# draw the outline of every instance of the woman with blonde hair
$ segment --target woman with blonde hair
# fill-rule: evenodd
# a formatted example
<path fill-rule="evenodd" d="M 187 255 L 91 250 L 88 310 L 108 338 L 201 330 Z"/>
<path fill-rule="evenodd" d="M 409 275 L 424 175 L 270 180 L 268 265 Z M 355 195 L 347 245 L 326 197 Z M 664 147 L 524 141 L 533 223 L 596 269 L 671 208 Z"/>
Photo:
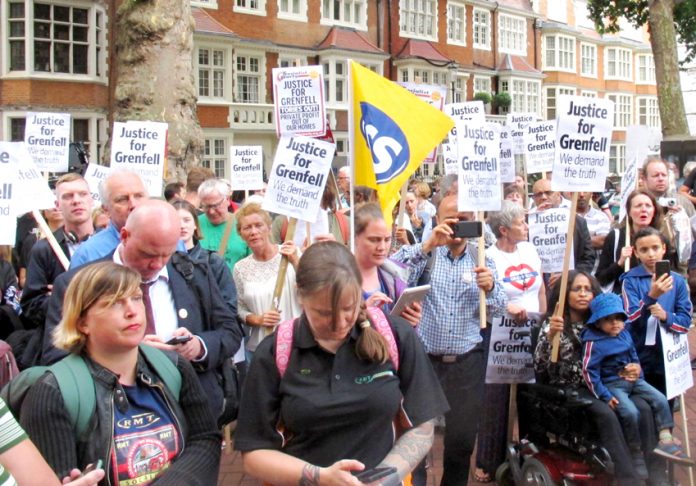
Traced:
<path fill-rule="evenodd" d="M 103 462 L 107 478 L 99 484 L 149 484 L 155 480 L 168 485 L 207 485 L 216 483 L 220 456 L 220 435 L 194 370 L 187 360 L 181 359 L 174 353 L 165 353 L 180 374 L 181 386 L 178 397 L 160 374 L 162 368 L 155 365 L 152 355 L 162 352 L 153 348 L 139 347 L 146 330 L 145 310 L 140 289 L 140 275 L 131 269 L 108 261 L 85 266 L 75 274 L 67 289 L 63 309 L 63 318 L 54 332 L 53 338 L 55 346 L 82 358 L 94 382 L 95 410 L 88 422 L 86 432 L 78 436 L 65 406 L 55 376 L 49 372 L 42 375 L 27 393 L 21 408 L 21 423 L 55 473 L 60 477 L 65 477 L 76 464 L 81 469 L 91 463 Z"/>
<path fill-rule="evenodd" d="M 297 271 L 297 291 L 304 311 L 298 319 L 284 323 L 275 335 L 267 337 L 257 348 L 243 393 L 234 446 L 243 453 L 245 472 L 270 484 L 340 484 L 358 486 L 362 484 L 352 473 L 377 467 L 393 467 L 391 474 L 379 481 L 383 484 L 397 484 L 418 464 L 432 446 L 435 418 L 447 409 L 446 401 L 428 359 L 412 327 L 399 318 L 368 319 L 361 293 L 361 275 L 354 258 L 348 249 L 336 242 L 320 242 L 309 247 L 300 259 Z M 397 415 L 407 420 L 400 421 L 406 431 L 396 440 L 393 425 Z"/>

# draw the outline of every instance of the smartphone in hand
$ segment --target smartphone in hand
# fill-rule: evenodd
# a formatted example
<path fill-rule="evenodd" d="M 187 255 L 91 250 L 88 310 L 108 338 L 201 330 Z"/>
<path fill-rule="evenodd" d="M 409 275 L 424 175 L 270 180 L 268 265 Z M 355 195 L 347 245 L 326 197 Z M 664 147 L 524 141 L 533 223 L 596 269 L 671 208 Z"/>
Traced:
<path fill-rule="evenodd" d="M 369 469 L 357 472 L 353 472 L 353 474 L 357 479 L 363 483 L 368 484 L 383 478 L 392 474 L 395 474 L 398 470 L 394 467 L 376 467 L 378 468 Z"/>
<path fill-rule="evenodd" d="M 188 335 L 186 336 L 175 336 L 166 342 L 167 345 L 177 345 L 185 343 L 191 340 L 193 336 L 192 335 Z"/>
<path fill-rule="evenodd" d="M 665 274 L 669 274 L 671 269 L 671 265 L 669 260 L 660 260 L 655 263 L 655 277 L 657 281 L 660 277 Z"/>

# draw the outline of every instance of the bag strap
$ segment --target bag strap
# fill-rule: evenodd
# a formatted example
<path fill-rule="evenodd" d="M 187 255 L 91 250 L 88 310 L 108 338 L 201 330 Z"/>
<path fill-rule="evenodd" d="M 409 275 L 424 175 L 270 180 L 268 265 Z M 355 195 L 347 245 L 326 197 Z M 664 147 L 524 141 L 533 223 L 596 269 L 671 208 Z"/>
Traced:
<path fill-rule="evenodd" d="M 367 307 L 367 311 L 368 317 L 371 323 L 387 342 L 390 359 L 397 373 L 399 369 L 399 352 L 395 337 L 392 328 L 387 319 L 383 311 L 377 307 Z"/>
<path fill-rule="evenodd" d="M 152 367 L 168 389 L 173 395 L 178 402 L 182 385 L 182 376 L 175 364 L 163 351 L 148 345 L 141 344 L 139 347 L 149 365 Z"/>
<path fill-rule="evenodd" d="M 235 218 L 233 214 L 227 214 L 226 219 L 225 228 L 222 240 L 221 239 L 220 245 L 217 251 L 218 255 L 224 258 L 226 250 L 231 234 Z"/>
<path fill-rule="evenodd" d="M 60 390 L 65 406 L 78 438 L 83 436 L 87 430 L 87 426 L 96 409 L 96 393 L 93 378 L 83 358 L 78 355 L 70 354 L 63 359 L 52 365 L 48 369 L 54 375 Z"/>
<path fill-rule="evenodd" d="M 349 231 L 349 227 L 348 220 L 342 212 L 336 211 L 332 211 L 336 219 L 339 226 L 339 229 L 344 241 L 344 244 L 348 245 L 350 243 L 349 236 L 350 235 Z"/>
<path fill-rule="evenodd" d="M 294 334 L 294 326 L 295 320 L 291 319 L 280 323 L 275 332 L 276 339 L 275 361 L 281 380 L 287 369 L 290 357 Z"/>

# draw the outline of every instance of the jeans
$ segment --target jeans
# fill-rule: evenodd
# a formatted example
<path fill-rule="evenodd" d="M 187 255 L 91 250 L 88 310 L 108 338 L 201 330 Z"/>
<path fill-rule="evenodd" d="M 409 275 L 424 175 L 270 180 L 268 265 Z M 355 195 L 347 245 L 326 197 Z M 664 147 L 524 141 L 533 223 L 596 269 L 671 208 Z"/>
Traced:
<path fill-rule="evenodd" d="M 434 369 L 450 406 L 450 411 L 445 414 L 445 424 L 442 486 L 463 486 L 467 484 L 469 475 L 471 457 L 475 444 L 479 420 L 483 404 L 482 400 L 484 387 L 485 369 L 484 353 L 482 347 L 477 347 L 465 354 L 459 362 L 453 363 L 445 363 L 435 360 L 431 360 Z"/>
<path fill-rule="evenodd" d="M 638 396 L 649 404 L 652 412 L 657 430 L 674 427 L 670 408 L 665 396 L 655 388 L 642 379 L 632 382 L 621 379 L 604 384 L 619 402 L 615 410 L 620 420 L 627 443 L 632 450 L 641 450 L 641 437 L 639 427 L 640 412 L 630 398 L 632 396 Z"/>

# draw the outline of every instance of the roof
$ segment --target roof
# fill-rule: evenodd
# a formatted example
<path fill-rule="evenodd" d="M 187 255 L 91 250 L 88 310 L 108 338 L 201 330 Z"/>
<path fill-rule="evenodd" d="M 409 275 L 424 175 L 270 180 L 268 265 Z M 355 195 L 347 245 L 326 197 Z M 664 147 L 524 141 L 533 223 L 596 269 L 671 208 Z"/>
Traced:
<path fill-rule="evenodd" d="M 237 38 L 238 36 L 231 30 L 220 23 L 211 16 L 205 10 L 193 7 L 191 9 L 195 24 L 195 31 L 196 33 L 217 35 Z"/>
<path fill-rule="evenodd" d="M 505 55 L 497 67 L 497 72 L 514 71 L 517 73 L 522 73 L 540 75 L 543 73 L 530 65 L 523 57 L 507 54 Z"/>
<path fill-rule="evenodd" d="M 332 27 L 324 39 L 317 45 L 316 49 L 320 50 L 335 49 L 375 54 L 386 54 L 383 50 L 371 43 L 363 34 L 352 29 L 341 27 Z"/>
<path fill-rule="evenodd" d="M 532 13 L 533 9 L 530 0 L 498 0 L 498 5 L 502 6 Z"/>
<path fill-rule="evenodd" d="M 399 53 L 395 57 L 396 59 L 413 58 L 425 59 L 431 61 L 447 63 L 453 61 L 441 53 L 430 43 L 431 42 L 413 39 L 409 39 Z"/>

